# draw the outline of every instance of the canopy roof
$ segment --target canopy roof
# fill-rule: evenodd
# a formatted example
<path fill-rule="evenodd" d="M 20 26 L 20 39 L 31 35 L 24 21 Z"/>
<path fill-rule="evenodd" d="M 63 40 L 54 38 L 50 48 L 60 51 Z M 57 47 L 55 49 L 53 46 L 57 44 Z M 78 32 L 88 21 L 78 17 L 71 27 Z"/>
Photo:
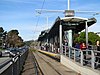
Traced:
<path fill-rule="evenodd" d="M 49 35 L 49 37 L 53 37 L 57 35 L 59 35 L 59 25 L 62 25 L 62 30 L 65 31 L 72 29 L 74 32 L 79 32 L 85 29 L 86 22 L 87 20 L 87 23 L 88 27 L 94 24 L 95 22 L 96 24 L 96 19 L 95 18 L 91 18 L 87 19 L 89 18 L 74 17 L 66 17 L 62 18 L 58 17 L 51 28 L 51 29 L 46 32 L 44 32 L 44 35 L 40 35 L 38 39 L 38 40 L 44 38 L 45 38 L 46 35 Z"/>

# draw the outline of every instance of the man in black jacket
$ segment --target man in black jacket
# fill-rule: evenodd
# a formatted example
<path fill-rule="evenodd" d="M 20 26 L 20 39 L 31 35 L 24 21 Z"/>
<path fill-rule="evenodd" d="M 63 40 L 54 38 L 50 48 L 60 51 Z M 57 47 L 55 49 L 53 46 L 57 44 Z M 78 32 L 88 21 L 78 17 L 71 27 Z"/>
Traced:
<path fill-rule="evenodd" d="M 98 62 L 99 64 L 99 65 L 96 65 L 95 68 L 96 68 L 100 67 L 100 46 L 100 41 L 98 41 L 96 42 L 97 52 L 98 50 L 95 62 Z"/>

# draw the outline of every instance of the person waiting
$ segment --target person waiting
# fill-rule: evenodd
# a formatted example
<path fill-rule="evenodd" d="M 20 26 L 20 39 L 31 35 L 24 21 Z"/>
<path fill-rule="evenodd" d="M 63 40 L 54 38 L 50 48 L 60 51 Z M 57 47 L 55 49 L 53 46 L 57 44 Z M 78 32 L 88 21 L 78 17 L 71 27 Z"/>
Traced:
<path fill-rule="evenodd" d="M 85 57 L 83 57 L 85 61 L 85 65 L 84 63 L 85 66 L 87 64 L 86 57 L 86 51 L 85 51 L 87 48 L 86 44 L 83 42 L 80 46 L 80 48 L 83 52 L 83 56 Z"/>
<path fill-rule="evenodd" d="M 98 52 L 97 53 L 95 62 L 97 62 L 99 63 L 99 64 L 97 64 L 95 63 L 95 68 L 99 68 L 100 66 L 100 46 L 100 41 L 97 40 L 96 45 L 96 49 Z"/>

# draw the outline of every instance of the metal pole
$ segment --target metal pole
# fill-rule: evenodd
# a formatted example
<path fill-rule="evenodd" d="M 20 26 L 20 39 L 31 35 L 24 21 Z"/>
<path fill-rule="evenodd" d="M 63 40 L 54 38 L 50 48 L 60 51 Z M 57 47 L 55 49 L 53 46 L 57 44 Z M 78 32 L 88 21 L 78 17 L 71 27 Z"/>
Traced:
<path fill-rule="evenodd" d="M 60 43 L 60 54 L 62 54 L 62 25 L 60 23 L 59 27 L 59 31 Z"/>
<path fill-rule="evenodd" d="M 47 19 L 47 29 L 49 29 L 48 24 L 48 16 L 46 17 Z M 47 45 L 48 43 L 48 35 L 47 37 Z"/>
<path fill-rule="evenodd" d="M 86 26 L 85 30 L 86 34 L 86 45 L 88 48 L 88 29 L 87 20 L 86 22 Z"/>
<path fill-rule="evenodd" d="M 93 51 L 91 51 L 92 56 L 91 59 L 91 66 L 93 70 L 95 67 L 95 56 Z"/>
<path fill-rule="evenodd" d="M 48 15 L 47 17 L 47 28 L 48 26 Z"/>
<path fill-rule="evenodd" d="M 68 10 L 70 10 L 70 0 L 68 0 Z"/>
<path fill-rule="evenodd" d="M 66 47 L 68 46 L 64 46 L 65 48 L 65 57 L 66 55 L 66 50 L 67 52 Z"/>
<path fill-rule="evenodd" d="M 81 51 L 81 58 L 80 56 L 81 62 L 82 67 L 83 65 L 83 51 Z"/>
<path fill-rule="evenodd" d="M 70 59 L 71 57 L 71 48 L 72 47 L 68 46 L 69 51 L 69 55 L 68 55 Z"/>
<path fill-rule="evenodd" d="M 75 62 L 77 58 L 76 57 L 76 50 L 74 48 L 74 60 Z"/>
<path fill-rule="evenodd" d="M 72 30 L 69 30 L 68 33 L 68 46 L 72 47 Z"/>
<path fill-rule="evenodd" d="M 48 35 L 47 37 L 47 45 L 48 43 Z"/>

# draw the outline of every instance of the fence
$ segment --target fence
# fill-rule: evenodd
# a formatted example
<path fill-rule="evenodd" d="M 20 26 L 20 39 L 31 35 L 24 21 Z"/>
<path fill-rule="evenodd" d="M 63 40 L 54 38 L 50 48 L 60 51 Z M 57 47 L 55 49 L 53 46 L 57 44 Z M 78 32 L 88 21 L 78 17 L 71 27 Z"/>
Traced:
<path fill-rule="evenodd" d="M 22 53 L 20 55 L 16 55 L 15 57 L 10 59 L 10 60 L 5 61 L 5 62 L 0 64 L 0 75 L 20 75 L 21 71 L 22 71 L 23 65 L 28 54 L 28 48 L 26 48 L 26 50 Z"/>
<path fill-rule="evenodd" d="M 99 59 L 100 61 L 100 56 L 98 56 L 98 53 L 100 53 L 100 51 L 92 50 L 87 49 L 85 50 L 81 50 L 76 48 L 70 47 L 63 45 L 62 48 L 61 54 L 67 56 L 71 59 L 72 59 L 76 62 L 82 63 L 81 64 L 82 66 L 87 65 L 93 68 L 93 69 L 97 66 L 95 65 L 99 65 L 100 63 L 100 62 L 96 61 L 96 59 Z M 85 52 L 85 53 L 84 54 L 84 52 Z"/>

